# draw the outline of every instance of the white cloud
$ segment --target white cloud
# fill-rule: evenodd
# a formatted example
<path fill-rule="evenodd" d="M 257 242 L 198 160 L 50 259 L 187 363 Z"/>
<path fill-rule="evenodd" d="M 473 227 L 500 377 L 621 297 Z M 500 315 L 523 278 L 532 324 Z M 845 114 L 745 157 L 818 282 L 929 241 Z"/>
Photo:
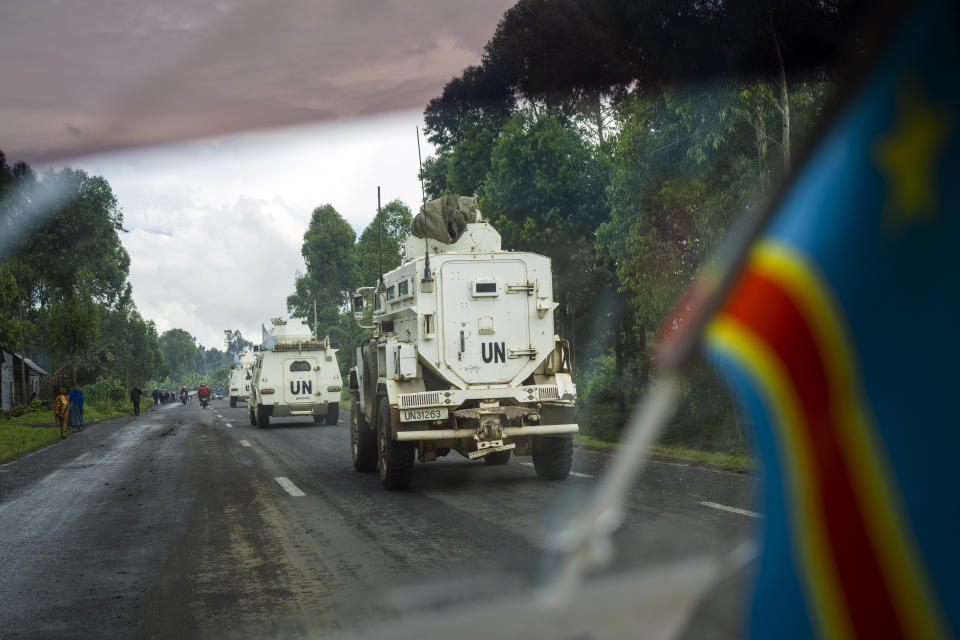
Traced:
<path fill-rule="evenodd" d="M 415 210 L 420 200 L 414 127 L 422 121 L 418 111 L 380 117 L 195 141 L 72 160 L 71 165 L 108 179 L 124 212 L 125 233 L 120 236 L 131 257 L 130 277 L 137 306 L 145 318 L 155 320 L 160 331 L 178 327 L 191 332 L 204 346 L 222 348 L 223 329 L 240 329 L 247 338 L 259 339 L 260 324 L 286 312 L 285 299 L 292 290 L 296 271 L 305 269 L 299 248 L 313 208 L 329 201 L 359 233 L 373 219 L 376 209 L 376 186 L 382 186 L 383 204 L 398 197 Z M 426 155 L 431 147 L 421 140 Z"/>

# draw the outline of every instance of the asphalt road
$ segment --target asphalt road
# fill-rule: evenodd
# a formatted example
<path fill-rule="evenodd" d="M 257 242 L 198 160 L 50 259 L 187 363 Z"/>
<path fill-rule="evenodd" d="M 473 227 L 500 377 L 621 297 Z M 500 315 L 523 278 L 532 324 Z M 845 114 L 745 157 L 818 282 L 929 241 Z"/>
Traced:
<path fill-rule="evenodd" d="M 538 481 L 528 458 L 515 458 L 501 468 L 465 460 L 455 453 L 437 462 L 416 466 L 412 491 L 384 492 L 376 475 L 355 473 L 348 452 L 348 411 L 341 412 L 340 425 L 330 427 L 292 418 L 275 420 L 265 431 L 249 425 L 244 404 L 231 410 L 225 401 L 215 401 L 211 407 L 169 405 L 136 418 L 108 421 L 0 467 L 0 636 L 21 638 L 307 637 L 360 629 L 414 613 L 529 592 L 544 576 L 543 535 L 592 489 L 612 457 L 606 453 L 576 449 L 573 476 L 563 483 Z M 606 575 L 630 574 L 640 568 L 669 566 L 695 554 L 722 555 L 750 536 L 762 519 L 756 517 L 750 477 L 667 462 L 651 462 L 635 486 L 624 525 L 615 538 L 617 555 Z M 702 601 L 687 637 L 734 635 L 745 578 L 737 573 Z"/>

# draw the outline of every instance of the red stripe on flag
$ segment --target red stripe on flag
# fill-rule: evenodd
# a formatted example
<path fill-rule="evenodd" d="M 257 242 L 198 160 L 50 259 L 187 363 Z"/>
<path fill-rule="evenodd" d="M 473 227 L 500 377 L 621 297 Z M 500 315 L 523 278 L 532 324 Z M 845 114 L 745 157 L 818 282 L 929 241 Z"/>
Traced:
<path fill-rule="evenodd" d="M 840 441 L 833 403 L 849 399 L 832 397 L 821 351 L 803 314 L 788 292 L 775 281 L 762 274 L 748 268 L 722 312 L 750 328 L 777 356 L 789 377 L 802 411 L 802 432 L 796 435 L 807 441 L 812 457 L 810 474 L 815 480 L 815 486 L 806 488 L 815 492 L 811 497 L 814 509 L 819 510 L 828 539 L 827 559 L 835 569 L 850 621 L 857 638 L 905 638 L 905 631 L 894 610 L 893 597 L 885 581 L 852 481 L 852 473 Z"/>

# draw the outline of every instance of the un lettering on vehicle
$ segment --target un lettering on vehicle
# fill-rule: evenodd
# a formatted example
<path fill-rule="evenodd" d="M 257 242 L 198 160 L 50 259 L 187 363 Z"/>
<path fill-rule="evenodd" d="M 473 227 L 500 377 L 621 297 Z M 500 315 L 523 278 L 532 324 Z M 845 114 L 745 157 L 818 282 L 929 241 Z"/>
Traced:
<path fill-rule="evenodd" d="M 504 342 L 483 342 L 481 345 L 481 357 L 484 363 L 491 363 L 506 362 L 506 348 Z"/>
<path fill-rule="evenodd" d="M 284 361 L 282 365 L 285 379 L 284 388 L 285 401 L 291 404 L 313 402 L 320 387 L 317 371 L 318 364 L 316 358 L 298 356 Z"/>

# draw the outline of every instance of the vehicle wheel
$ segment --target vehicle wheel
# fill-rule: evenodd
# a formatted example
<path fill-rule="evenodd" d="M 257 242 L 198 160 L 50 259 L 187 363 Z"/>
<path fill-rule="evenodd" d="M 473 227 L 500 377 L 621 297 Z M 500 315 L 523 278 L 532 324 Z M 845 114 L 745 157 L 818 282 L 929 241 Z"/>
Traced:
<path fill-rule="evenodd" d="M 236 396 L 231 396 L 230 399 L 230 407 L 234 409 L 237 405 L 237 400 Z"/>
<path fill-rule="evenodd" d="M 539 478 L 545 480 L 562 480 L 567 478 L 571 470 L 573 454 L 573 438 L 570 434 L 561 436 L 534 436 L 532 457 L 536 472 Z"/>
<path fill-rule="evenodd" d="M 377 419 L 377 440 L 378 466 L 381 481 L 388 490 L 401 490 L 409 487 L 412 479 L 414 456 L 415 451 L 413 442 L 401 442 L 392 440 L 390 436 L 391 429 L 389 404 L 386 397 L 382 397 L 380 402 Z"/>
<path fill-rule="evenodd" d="M 361 412 L 361 406 L 358 398 L 354 396 L 351 403 L 350 430 L 352 459 L 355 470 L 359 472 L 371 472 L 377 470 L 378 455 L 377 448 L 377 440 Z"/>
<path fill-rule="evenodd" d="M 254 410 L 253 404 L 248 404 L 248 413 L 249 419 L 251 426 L 257 426 L 256 416 Z"/>
<path fill-rule="evenodd" d="M 266 429 L 269 425 L 269 413 L 266 407 L 257 405 L 256 410 L 256 422 L 257 426 L 261 429 Z"/>
<path fill-rule="evenodd" d="M 327 425 L 336 425 L 339 420 L 339 403 L 332 403 L 329 404 L 327 413 L 325 419 Z"/>
<path fill-rule="evenodd" d="M 505 450 L 488 454 L 483 458 L 486 463 L 490 465 L 503 465 L 509 462 L 511 454 L 511 450 Z"/>

